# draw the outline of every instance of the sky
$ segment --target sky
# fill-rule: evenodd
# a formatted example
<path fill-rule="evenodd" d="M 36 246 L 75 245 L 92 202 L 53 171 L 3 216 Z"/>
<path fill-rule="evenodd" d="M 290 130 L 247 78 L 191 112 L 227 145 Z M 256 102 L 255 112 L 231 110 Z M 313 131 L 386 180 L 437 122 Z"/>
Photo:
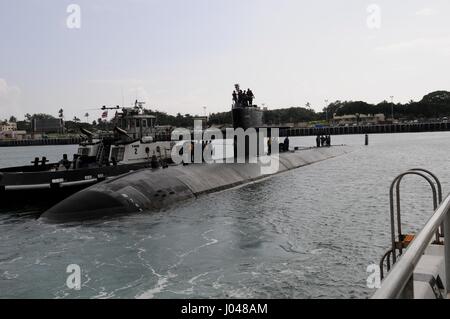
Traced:
<path fill-rule="evenodd" d="M 385 0 L 375 1 L 353 0 L 337 1 L 331 0 L 147 0 L 0 0 L 0 119 L 13 115 L 21 119 L 25 113 L 48 113 L 56 116 L 59 109 L 64 108 L 66 120 L 90 113 L 90 121 L 100 117 L 100 106 L 130 106 L 136 98 L 147 103 L 145 107 L 173 114 L 204 114 L 204 106 L 207 113 L 228 111 L 231 106 L 231 95 L 235 82 L 254 91 L 256 104 L 270 109 L 303 106 L 309 101 L 315 110 L 322 110 L 326 100 L 361 100 L 376 103 L 394 96 L 395 103 L 419 100 L 430 91 L 450 89 L 450 2 L 446 0 Z"/>

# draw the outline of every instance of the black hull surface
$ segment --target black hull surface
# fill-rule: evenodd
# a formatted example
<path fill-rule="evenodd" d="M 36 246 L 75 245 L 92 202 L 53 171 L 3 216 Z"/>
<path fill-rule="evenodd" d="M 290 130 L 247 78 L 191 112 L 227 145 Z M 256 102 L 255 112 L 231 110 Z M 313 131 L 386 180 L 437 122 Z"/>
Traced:
<path fill-rule="evenodd" d="M 31 206 L 42 206 L 53 205 L 73 194 L 85 188 L 110 178 L 145 168 L 151 165 L 147 162 L 144 163 L 86 168 L 74 170 L 58 171 L 27 171 L 28 168 L 11 168 L 0 170 L 0 208 Z"/>
<path fill-rule="evenodd" d="M 237 163 L 229 164 L 200 164 L 184 166 L 175 166 L 165 170 L 152 171 L 147 169 L 124 175 L 112 180 L 101 183 L 83 190 L 73 195 L 46 211 L 41 217 L 42 221 L 53 223 L 63 223 L 117 216 L 145 211 L 156 211 L 170 206 L 187 199 L 193 199 L 203 194 L 220 191 L 262 179 L 273 175 L 349 153 L 352 149 L 345 146 L 317 148 L 293 152 L 280 153 L 278 159 L 275 155 L 263 157 L 265 161 L 269 160 L 279 164 L 274 170 L 264 171 L 261 162 L 253 164 L 241 164 Z"/>

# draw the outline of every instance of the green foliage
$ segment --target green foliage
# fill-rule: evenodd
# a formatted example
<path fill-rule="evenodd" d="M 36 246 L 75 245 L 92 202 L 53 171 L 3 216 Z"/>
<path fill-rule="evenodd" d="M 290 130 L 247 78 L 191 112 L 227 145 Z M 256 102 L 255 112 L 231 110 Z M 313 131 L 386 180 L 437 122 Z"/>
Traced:
<path fill-rule="evenodd" d="M 210 114 L 209 119 L 209 124 L 212 125 L 228 125 L 232 123 L 232 115 L 231 111 L 227 112 L 223 112 Z"/>
<path fill-rule="evenodd" d="M 33 114 L 31 117 L 31 119 L 55 119 L 55 117 L 51 115 L 43 113 L 36 113 L 38 114 Z"/>
<path fill-rule="evenodd" d="M 307 122 L 321 119 L 320 118 L 320 115 L 313 110 L 308 108 L 298 107 L 293 107 L 285 109 L 269 110 L 264 113 L 264 119 L 265 123 L 270 124 L 286 123 Z"/>
<path fill-rule="evenodd" d="M 76 121 L 78 122 L 72 121 L 65 121 L 64 124 L 65 128 L 67 133 L 72 134 L 78 134 L 80 133 L 80 129 L 83 128 L 89 130 L 93 130 L 93 125 L 89 123 L 82 122 Z"/>
<path fill-rule="evenodd" d="M 436 91 L 431 93 L 424 96 L 421 102 L 425 104 L 440 105 L 450 105 L 450 92 L 444 91 Z"/>
<path fill-rule="evenodd" d="M 331 104 L 327 108 L 328 112 L 331 116 L 334 114 L 338 115 L 353 114 L 375 114 L 382 113 L 390 117 L 393 108 L 395 118 L 419 119 L 422 118 L 438 118 L 450 115 L 450 92 L 444 91 L 436 91 L 427 95 L 419 102 L 410 101 L 405 104 L 393 104 L 386 101 L 376 104 L 371 104 L 360 101 L 337 101 Z"/>
<path fill-rule="evenodd" d="M 310 102 L 306 103 L 306 107 L 294 107 L 281 109 L 269 110 L 264 113 L 265 124 L 295 123 L 302 122 L 317 122 L 324 121 L 326 118 L 331 119 L 335 113 L 336 115 L 357 114 L 372 114 L 383 113 L 389 118 L 393 108 L 395 117 L 396 118 L 417 119 L 428 118 L 450 117 L 450 92 L 446 91 L 435 91 L 424 96 L 422 100 L 418 102 L 410 101 L 405 104 L 394 104 L 384 101 L 377 104 L 372 104 L 361 101 L 336 101 L 331 103 L 321 112 L 315 112 L 311 107 Z M 156 116 L 156 125 L 170 125 L 176 127 L 192 127 L 194 119 L 196 115 L 187 114 L 183 115 L 179 113 L 174 116 L 164 112 L 149 110 L 143 110 L 147 114 Z M 96 128 L 100 130 L 112 129 L 114 125 L 110 122 L 105 122 L 99 119 L 91 124 L 85 123 L 81 123 L 79 118 L 74 117 L 74 121 L 65 121 L 66 130 L 79 132 L 79 127 L 84 127 L 88 129 Z M 232 125 L 232 116 L 231 111 L 210 114 L 209 119 L 209 125 Z M 55 117 L 49 114 L 39 113 L 32 115 L 27 113 L 25 117 L 28 122 L 33 118 L 42 119 L 54 119 Z M 60 118 L 63 113 L 62 108 L 59 113 Z M 85 117 L 89 117 L 86 112 Z"/>

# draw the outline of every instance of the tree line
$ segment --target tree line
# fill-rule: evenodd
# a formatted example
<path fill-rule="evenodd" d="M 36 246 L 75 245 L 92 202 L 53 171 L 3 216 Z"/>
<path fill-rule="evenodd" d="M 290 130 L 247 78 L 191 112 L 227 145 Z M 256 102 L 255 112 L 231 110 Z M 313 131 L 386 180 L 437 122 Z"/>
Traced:
<path fill-rule="evenodd" d="M 375 104 L 368 103 L 363 101 L 337 101 L 330 103 L 318 113 L 312 109 L 310 103 L 306 103 L 305 107 L 294 107 L 270 110 L 264 112 L 264 119 L 266 124 L 294 123 L 303 122 L 323 121 L 332 119 L 335 114 L 337 116 L 359 114 L 385 114 L 386 118 L 390 118 L 393 112 L 395 119 L 403 119 L 408 120 L 450 117 L 450 92 L 446 91 L 436 91 L 426 95 L 419 101 L 410 101 L 404 104 L 385 101 Z M 232 119 L 231 112 L 226 112 L 211 114 L 209 118 L 210 124 L 221 125 L 232 124 Z"/>
<path fill-rule="evenodd" d="M 383 101 L 377 104 L 373 104 L 362 101 L 336 101 L 331 103 L 320 112 L 313 110 L 310 103 L 306 103 L 305 107 L 295 107 L 275 109 L 264 112 L 264 120 L 266 124 L 294 123 L 303 122 L 323 121 L 327 119 L 332 119 L 333 115 L 364 114 L 373 114 L 384 113 L 388 119 L 393 111 L 395 119 L 425 119 L 446 117 L 450 117 L 450 92 L 446 91 L 436 91 L 424 96 L 422 100 L 418 101 L 410 101 L 406 104 Z M 156 125 L 168 125 L 176 127 L 192 127 L 194 119 L 199 115 L 184 114 L 178 113 L 174 115 L 159 111 L 144 109 L 145 114 L 154 115 L 156 118 Z M 113 125 L 112 121 L 105 121 L 100 118 L 89 123 L 83 122 L 75 116 L 72 120 L 65 120 L 65 126 L 68 131 L 75 131 L 82 127 L 89 129 L 111 129 Z M 214 113 L 209 115 L 208 120 L 208 125 L 228 126 L 232 124 L 232 116 L 231 111 Z M 57 118 L 51 115 L 43 113 L 32 114 L 25 114 L 25 121 L 19 121 L 16 123 L 29 123 L 33 118 L 42 119 Z M 60 108 L 58 117 L 63 117 L 63 110 Z M 12 116 L 9 122 L 17 122 L 16 118 Z M 85 117 L 90 117 L 86 112 Z M 5 118 L 4 122 L 8 122 Z"/>

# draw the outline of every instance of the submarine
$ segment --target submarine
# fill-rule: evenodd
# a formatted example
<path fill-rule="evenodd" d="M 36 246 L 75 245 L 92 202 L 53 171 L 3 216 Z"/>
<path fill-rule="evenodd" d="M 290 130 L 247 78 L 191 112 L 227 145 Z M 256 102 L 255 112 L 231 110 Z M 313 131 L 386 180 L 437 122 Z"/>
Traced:
<path fill-rule="evenodd" d="M 124 174 L 102 182 L 80 191 L 60 202 L 43 213 L 39 219 L 44 222 L 51 223 L 68 223 L 96 219 L 114 217 L 136 213 L 162 210 L 182 201 L 193 199 L 205 194 L 216 192 L 261 180 L 265 178 L 307 165 L 315 163 L 352 152 L 352 148 L 348 146 L 337 146 L 278 151 L 278 141 L 270 147 L 275 151 L 262 155 L 256 161 L 249 157 L 247 144 L 245 148 L 245 156 L 244 160 L 227 163 L 205 163 L 182 165 L 172 165 L 164 169 L 142 169 Z M 232 108 L 233 127 L 245 129 L 252 128 L 262 128 L 262 110 L 258 107 L 235 99 Z M 267 172 L 267 163 L 276 163 L 276 170 Z M 233 153 L 236 159 L 236 146 Z"/>

